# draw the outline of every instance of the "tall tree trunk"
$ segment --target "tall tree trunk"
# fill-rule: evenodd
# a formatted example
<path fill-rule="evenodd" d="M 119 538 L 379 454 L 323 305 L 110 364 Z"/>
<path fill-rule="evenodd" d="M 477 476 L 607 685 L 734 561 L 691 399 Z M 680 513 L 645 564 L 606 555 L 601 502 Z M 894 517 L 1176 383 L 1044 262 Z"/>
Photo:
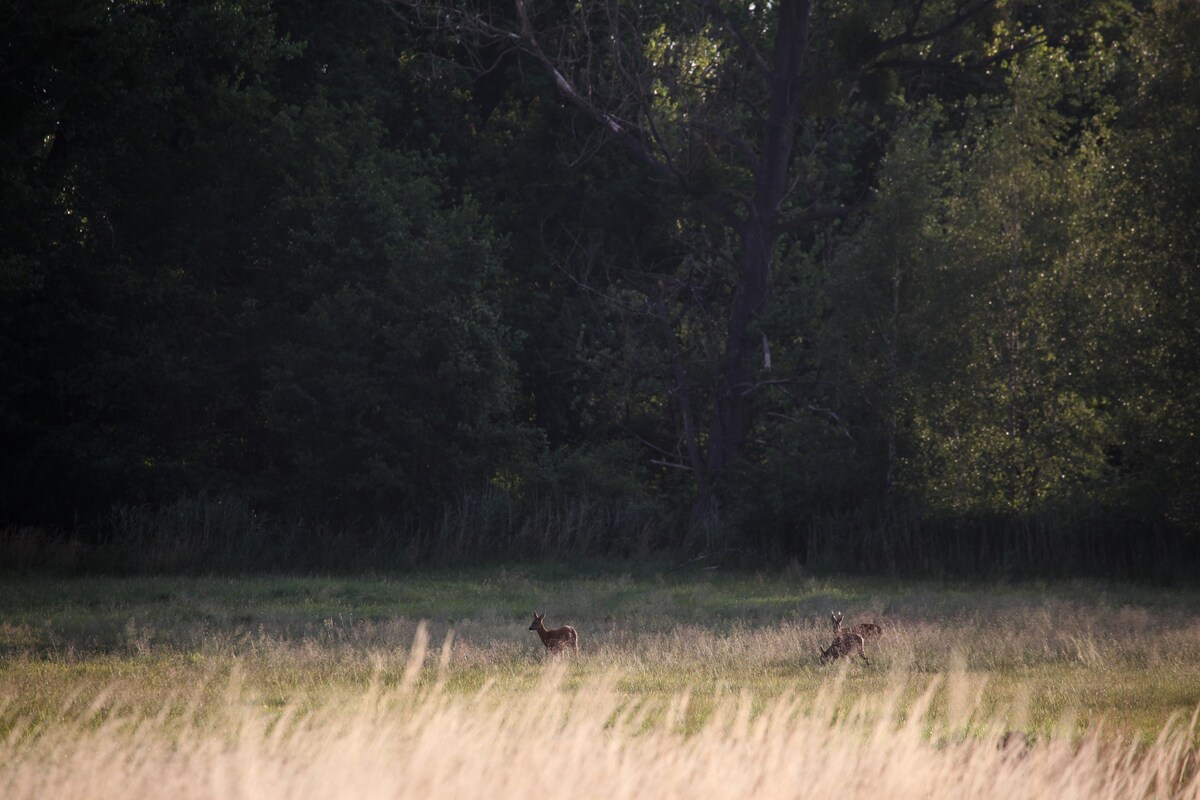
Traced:
<path fill-rule="evenodd" d="M 432 11 L 430 23 L 440 28 L 449 22 L 491 44 L 523 50 L 545 69 L 561 96 L 660 178 L 675 183 L 701 202 L 738 236 L 737 277 L 703 455 L 699 453 L 699 438 L 689 434 L 689 455 L 696 477 L 696 492 L 684 549 L 696 549 L 701 534 L 716 517 L 731 467 L 742 457 L 754 420 L 756 325 L 769 302 L 771 270 L 777 243 L 785 230 L 850 213 L 853 207 L 841 206 L 784 212 L 783 206 L 796 185 L 788 181 L 798 123 L 804 112 L 801 100 L 806 55 L 811 47 L 812 0 L 778 0 L 767 5 L 776 19 L 771 57 L 764 57 L 755 43 L 770 38 L 744 30 L 719 0 L 693 0 L 695 8 L 707 17 L 706 30 L 723 34 L 739 68 L 765 80 L 769 99 L 762 126 L 726 128 L 724 116 L 696 120 L 694 130 L 721 135 L 742 154 L 755 181 L 749 198 L 729 185 L 707 192 L 696 185 L 654 119 L 659 82 L 654 72 L 637 73 L 642 53 L 621 58 L 622 39 L 614 33 L 593 35 L 584 25 L 580 41 L 570 42 L 570 26 L 549 27 L 548 47 L 543 48 L 532 2 L 514 0 L 515 22 L 496 14 L 457 10 L 462 4 L 439 0 L 391 0 Z M 967 24 L 996 4 L 996 0 L 961 0 L 934 24 L 924 24 L 925 0 L 912 0 L 903 17 L 904 29 L 877 41 L 854 63 L 832 63 L 808 75 L 812 85 L 857 76 L 869 62 L 884 55 L 937 40 Z M 636 4 L 577 4 L 585 24 L 589 8 L 595 9 L 605 31 L 627 30 L 626 17 L 637 18 Z M 609 47 L 614 63 L 623 66 L 597 80 L 595 71 L 608 62 Z M 1014 50 L 991 53 L 981 64 L 991 64 Z M 903 62 L 920 69 L 922 60 L 918 56 Z M 692 433 L 699 432 L 699 421 L 693 417 Z M 496 68 L 479 62 L 481 73 Z"/>
<path fill-rule="evenodd" d="M 731 310 L 717 389 L 713 401 L 713 412 L 708 443 L 706 481 L 698 484 L 684 549 L 694 549 L 702 532 L 713 522 L 718 509 L 718 493 L 727 470 L 741 456 L 753 423 L 754 359 L 757 341 L 752 328 L 767 306 L 774 253 L 780 234 L 778 226 L 779 211 L 788 192 L 788 170 L 792 155 L 799 108 L 797 80 L 802 69 L 810 31 L 810 0 L 781 0 L 771 79 L 769 114 L 758 159 L 753 197 L 741 230 L 737 282 Z"/>

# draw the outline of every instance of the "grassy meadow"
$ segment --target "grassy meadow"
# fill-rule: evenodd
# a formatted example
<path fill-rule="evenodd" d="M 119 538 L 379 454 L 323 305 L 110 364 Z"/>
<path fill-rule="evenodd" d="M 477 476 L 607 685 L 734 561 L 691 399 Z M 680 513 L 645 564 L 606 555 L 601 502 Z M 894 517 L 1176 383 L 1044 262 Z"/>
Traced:
<path fill-rule="evenodd" d="M 384 577 L 108 578 L 0 578 L 0 793 L 1 797 L 524 797 L 551 790 L 589 797 L 860 797 L 1199 797 L 1195 711 L 1200 702 L 1200 591 L 1090 582 L 987 585 L 818 577 L 793 569 L 768 574 L 670 571 L 665 564 L 596 564 L 459 570 Z M 818 664 L 818 648 L 830 644 L 830 610 L 844 611 L 847 623 L 876 620 L 885 634 L 866 650 L 871 663 Z M 534 610 L 546 612 L 547 625 L 573 624 L 580 633 L 580 655 L 548 659 L 529 625 Z"/>

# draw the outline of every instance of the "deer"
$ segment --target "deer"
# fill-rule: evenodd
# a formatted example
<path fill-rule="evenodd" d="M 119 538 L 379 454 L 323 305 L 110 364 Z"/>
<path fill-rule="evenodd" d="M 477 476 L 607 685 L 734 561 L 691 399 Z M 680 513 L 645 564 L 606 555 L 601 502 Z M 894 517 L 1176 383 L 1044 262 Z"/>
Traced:
<path fill-rule="evenodd" d="M 843 632 L 835 637 L 828 648 L 821 650 L 820 663 L 824 664 L 842 657 L 853 655 L 855 649 L 867 666 L 871 666 L 865 654 L 864 639 L 860 634 L 851 632 Z"/>
<path fill-rule="evenodd" d="M 843 614 L 840 612 L 831 612 L 831 616 L 833 631 L 835 638 L 845 633 L 853 633 L 862 637 L 865 643 L 875 640 L 882 636 L 882 630 L 880 626 L 874 623 L 860 623 L 849 628 L 843 631 L 841 625 Z"/>
<path fill-rule="evenodd" d="M 872 641 L 879 638 L 882 634 L 882 630 L 879 625 L 872 623 L 860 623 L 848 629 L 843 630 L 841 626 L 843 614 L 839 612 L 831 612 L 831 618 L 834 638 L 829 647 L 821 651 L 821 663 L 827 663 L 832 660 L 853 654 L 857 650 L 858 654 L 869 667 L 869 661 L 865 654 L 865 645 L 867 641 Z"/>
<path fill-rule="evenodd" d="M 552 654 L 556 654 L 564 651 L 569 648 L 578 653 L 578 635 L 575 629 L 568 625 L 553 629 L 547 629 L 543 621 L 546 614 L 535 612 L 533 620 L 528 630 L 537 632 L 546 650 Z"/>

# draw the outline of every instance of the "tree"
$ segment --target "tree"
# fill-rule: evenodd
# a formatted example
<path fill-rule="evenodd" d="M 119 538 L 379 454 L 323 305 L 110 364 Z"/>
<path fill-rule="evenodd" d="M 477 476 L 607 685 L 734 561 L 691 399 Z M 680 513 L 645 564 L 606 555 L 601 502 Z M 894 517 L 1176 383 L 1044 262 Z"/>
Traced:
<path fill-rule="evenodd" d="M 1168 509 L 1186 509 L 1176 471 L 1189 462 L 1191 397 L 1187 342 L 1188 283 L 1182 264 L 1191 262 L 1190 172 L 1186 114 L 1172 110 L 1158 87 L 1175 85 L 1186 61 L 1162 56 L 1179 50 L 1158 37 L 1188 29 L 1188 17 L 1177 7 L 1162 6 L 1130 41 L 1133 23 L 1102 12 L 1072 33 L 1013 58 L 1004 94 L 927 107 L 896 132 L 881 169 L 876 201 L 868 218 L 835 257 L 831 287 L 837 309 L 824 333 L 842 384 L 865 399 L 854 415 L 877 437 L 878 481 L 927 512 L 950 517 L 996 514 L 1023 520 L 1065 511 L 1117 531 L 1126 520 L 1155 521 Z M 1131 44 L 1141 56 L 1135 63 L 1120 58 Z"/>
<path fill-rule="evenodd" d="M 222 468 L 237 437 L 230 428 L 226 365 L 241 361 L 229 353 L 222 320 L 231 294 L 221 291 L 246 243 L 256 236 L 251 213 L 270 190 L 253 149 L 271 120 L 270 73 L 296 49 L 277 35 L 264 2 L 222 7 L 64 0 L 52 4 L 19 3 L 6 18 L 4 71 L 0 270 L 7 290 L 0 298 L 0 419 L 8 446 L 1 448 L 6 487 L 0 512 L 16 518 L 62 521 L 106 510 L 112 502 L 149 502 L 201 483 L 199 476 Z"/>
<path fill-rule="evenodd" d="M 281 18 L 268 0 L 231 4 L 60 1 L 20 4 L 5 21 L 0 160 L 0 355 L 1 515 L 10 519 L 65 522 L 106 513 L 114 504 L 162 504 L 188 493 L 241 492 L 258 503 L 332 516 L 383 512 L 411 517 L 489 479 L 524 440 L 513 421 L 512 337 L 495 310 L 498 240 L 476 208 L 448 185 L 442 160 L 413 152 L 429 145 L 401 110 L 427 89 L 401 74 L 377 79 L 374 58 L 392 65 L 405 40 L 393 14 L 371 0 L 360 3 L 394 28 L 382 31 L 338 4 L 290 3 Z M 339 12 L 374 35 L 318 21 Z M 290 37 L 286 24 L 311 41 L 312 48 Z"/>
<path fill-rule="evenodd" d="M 440 208 L 435 167 L 420 158 L 383 147 L 381 126 L 354 105 L 337 110 L 318 100 L 311 102 L 294 130 L 280 130 L 272 143 L 272 162 L 309 164 L 302 173 L 293 173 L 271 226 L 281 234 L 257 251 L 258 267 L 277 281 L 272 293 L 245 315 L 244 333 L 265 342 L 261 407 L 267 483 L 289 507 L 319 506 L 326 513 L 349 514 L 378 513 L 428 517 L 460 493 L 481 488 L 495 471 L 519 458 L 523 434 L 510 419 L 515 395 L 511 361 L 512 335 L 499 318 L 492 285 L 498 269 L 497 242 L 475 207 Z"/>
<path fill-rule="evenodd" d="M 852 166 L 840 177 L 829 152 L 852 142 L 851 149 L 838 153 L 851 166 L 871 137 L 846 133 L 872 124 L 855 115 L 868 99 L 889 93 L 898 69 L 934 69 L 955 75 L 966 61 L 995 63 L 1005 51 L 990 34 L 994 1 L 875 3 L 868 10 L 855 6 L 814 6 L 809 0 L 731 7 L 709 0 L 690 3 L 594 4 L 538 6 L 518 0 L 511 14 L 475 8 L 413 4 L 430 25 L 448 26 L 464 40 L 480 69 L 506 50 L 522 53 L 552 78 L 561 97 L 593 125 L 594 135 L 621 146 L 650 173 L 686 197 L 675 213 L 682 227 L 712 227 L 727 239 L 732 286 L 724 308 L 724 331 L 705 424 L 691 426 L 687 451 L 696 492 L 686 546 L 691 546 L 715 513 L 725 477 L 742 455 L 755 418 L 756 396 L 774 380 L 768 373 L 769 342 L 760 328 L 770 297 L 780 241 L 823 221 L 843 217 L 860 207 L 867 175 Z M 680 383 L 673 391 L 686 396 L 691 390 Z M 695 409 L 702 405 L 693 397 L 685 403 Z"/>
<path fill-rule="evenodd" d="M 1078 259 L 1097 276 L 1092 291 L 1092 333 L 1097 344 L 1093 372 L 1112 424 L 1108 458 L 1121 477 L 1115 492 L 1122 506 L 1140 520 L 1159 520 L 1195 538 L 1200 526 L 1195 477 L 1200 471 L 1200 292 L 1196 273 L 1200 258 L 1200 230 L 1196 224 L 1200 200 L 1199 80 L 1200 60 L 1190 43 L 1200 32 L 1200 7 L 1190 1 L 1160 0 L 1143 17 L 1128 46 L 1132 75 L 1107 140 L 1097 157 L 1095 191 L 1083 222 L 1088 237 Z"/>

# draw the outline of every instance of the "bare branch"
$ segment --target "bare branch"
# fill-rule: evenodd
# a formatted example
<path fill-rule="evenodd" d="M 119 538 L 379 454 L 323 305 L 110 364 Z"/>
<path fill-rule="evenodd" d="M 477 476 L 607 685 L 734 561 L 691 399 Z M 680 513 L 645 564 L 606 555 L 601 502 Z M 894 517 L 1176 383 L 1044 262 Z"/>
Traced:
<path fill-rule="evenodd" d="M 684 435 L 689 461 L 699 484 L 703 485 L 707 478 L 704 468 L 704 461 L 700 446 L 699 432 L 693 408 L 691 383 L 681 349 L 664 300 L 659 285 L 660 292 L 654 299 L 654 307 L 660 322 L 674 372 L 679 405 L 684 427 Z"/>
<path fill-rule="evenodd" d="M 814 403 L 808 403 L 804 408 L 815 415 L 823 417 L 835 425 L 842 434 L 852 440 L 854 440 L 849 428 L 835 412 L 830 409 L 822 407 Z M 779 419 L 796 424 L 803 424 L 803 420 L 780 412 L 768 411 L 765 416 Z"/>
<path fill-rule="evenodd" d="M 742 50 L 750 64 L 754 66 L 763 78 L 769 81 L 772 77 L 773 71 L 763 57 L 733 19 L 721 9 L 715 0 L 697 0 L 697 5 L 720 23 L 722 27 L 734 40 Z"/>
<path fill-rule="evenodd" d="M 953 15 L 939 26 L 922 32 L 917 32 L 916 28 L 919 23 L 919 17 L 922 12 L 924 0 L 918 0 L 914 6 L 914 12 L 907 23 L 905 32 L 881 41 L 868 56 L 868 60 L 901 47 L 924 43 L 938 39 L 970 22 L 989 7 L 995 5 L 996 0 L 977 0 L 977 2 L 957 4 Z"/>
<path fill-rule="evenodd" d="M 1027 40 L 1023 40 L 1010 51 L 966 65 L 943 59 L 894 56 L 884 60 L 880 57 L 904 48 L 937 40 L 965 26 L 981 15 L 983 11 L 996 4 L 997 0 L 966 0 L 956 3 L 954 13 L 935 27 L 918 31 L 926 0 L 915 0 L 911 13 L 905 22 L 903 32 L 881 40 L 854 65 L 843 65 L 810 71 L 797 81 L 801 84 L 825 83 L 869 69 L 887 68 L 928 69 L 966 69 L 978 68 L 1025 48 Z"/>
<path fill-rule="evenodd" d="M 740 389 L 743 397 L 747 397 L 766 387 L 781 387 L 791 385 L 797 382 L 794 378 L 767 380 L 750 383 L 739 384 L 736 388 Z"/>
<path fill-rule="evenodd" d="M 654 465 L 692 472 L 693 468 L 685 464 L 656 459 L 649 459 L 648 463 Z"/>
<path fill-rule="evenodd" d="M 944 71 L 979 70 L 993 66 L 1013 56 L 1027 51 L 1046 41 L 1044 34 L 1029 36 L 984 58 L 965 62 L 960 62 L 947 59 L 898 58 L 880 59 L 872 63 L 873 68 L 887 68 L 917 70 L 923 69 Z"/>
<path fill-rule="evenodd" d="M 805 226 L 818 222 L 830 219 L 844 218 L 852 214 L 866 209 L 869 205 L 867 201 L 835 206 L 815 207 L 780 218 L 776 226 L 777 230 L 782 233 L 792 232 Z"/>

